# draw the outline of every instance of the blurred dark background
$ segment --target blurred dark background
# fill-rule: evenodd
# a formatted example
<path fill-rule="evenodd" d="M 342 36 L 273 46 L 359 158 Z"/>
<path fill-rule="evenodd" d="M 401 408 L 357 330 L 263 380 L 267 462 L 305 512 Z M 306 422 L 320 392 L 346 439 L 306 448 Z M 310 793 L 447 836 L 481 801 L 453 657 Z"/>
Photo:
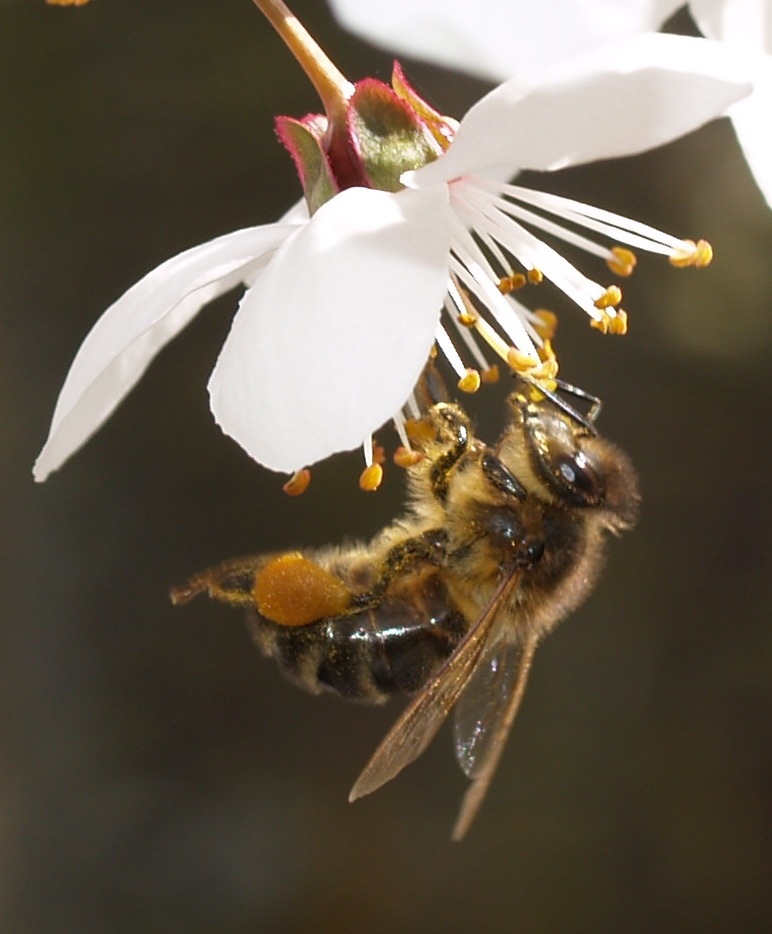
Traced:
<path fill-rule="evenodd" d="M 377 711 L 301 694 L 252 648 L 238 614 L 205 601 L 173 610 L 166 589 L 195 569 L 241 553 L 370 536 L 401 508 L 402 475 L 392 468 L 377 496 L 358 491 L 358 454 L 320 465 L 306 496 L 291 500 L 279 490 L 282 480 L 252 463 L 213 425 L 204 388 L 236 304 L 234 294 L 212 305 L 165 352 L 107 426 L 45 486 L 34 485 L 30 473 L 71 358 L 100 311 L 146 271 L 186 247 L 242 226 L 272 221 L 298 196 L 291 163 L 273 136 L 272 117 L 317 109 L 312 90 L 248 0 L 100 0 L 80 10 L 53 9 L 36 0 L 0 4 L 0 347 L 3 619 L 0 628 L 0 927 L 5 932 L 483 930 L 487 931 L 760 930 L 772 924 L 772 653 L 769 465 L 772 217 L 755 188 L 726 121 L 639 158 L 560 173 L 538 183 L 685 235 L 711 239 L 717 259 L 706 272 L 675 271 L 657 257 L 643 257 L 625 295 L 632 326 L 626 339 L 603 338 L 565 308 L 558 337 L 563 376 L 603 397 L 602 431 L 631 452 L 645 495 L 639 527 L 613 546 L 598 592 L 540 650 L 528 695 L 488 800 L 464 844 L 447 839 L 465 782 L 455 765 L 448 730 L 399 780 L 353 807 L 345 802 L 350 784 L 400 709 L 397 703 Z M 296 10 L 349 77 L 389 75 L 390 59 L 341 33 L 321 3 L 297 1 Z M 413 81 L 446 112 L 461 115 L 482 87 L 408 61 Z M 481 433 L 492 438 L 502 420 L 504 385 L 473 400 Z"/>

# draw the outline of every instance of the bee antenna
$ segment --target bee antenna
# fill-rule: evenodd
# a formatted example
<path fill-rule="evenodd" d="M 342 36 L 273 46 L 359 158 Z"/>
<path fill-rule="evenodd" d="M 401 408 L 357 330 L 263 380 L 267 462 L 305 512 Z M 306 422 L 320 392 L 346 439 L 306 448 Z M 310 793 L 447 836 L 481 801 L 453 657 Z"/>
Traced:
<path fill-rule="evenodd" d="M 540 383 L 535 385 L 537 389 L 563 411 L 593 434 L 597 434 L 595 423 L 602 408 L 602 400 L 579 387 L 562 380 L 556 380 L 556 387 L 560 392 L 577 398 L 590 403 L 590 408 L 586 414 L 581 413 L 564 398 L 556 392 L 549 389 Z"/>

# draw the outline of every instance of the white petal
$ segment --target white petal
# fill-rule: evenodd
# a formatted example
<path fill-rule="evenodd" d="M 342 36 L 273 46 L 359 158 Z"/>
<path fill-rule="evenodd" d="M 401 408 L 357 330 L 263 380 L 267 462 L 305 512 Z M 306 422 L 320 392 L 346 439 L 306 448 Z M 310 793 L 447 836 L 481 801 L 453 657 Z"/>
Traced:
<path fill-rule="evenodd" d="M 567 58 L 607 41 L 658 28 L 682 4 L 683 0 L 525 0 L 474 0 L 417 0 L 331 0 L 332 8 L 344 26 L 380 46 L 494 81 L 528 75 L 545 64 Z"/>
<path fill-rule="evenodd" d="M 768 204 L 772 206 L 772 56 L 766 56 L 764 66 L 758 70 L 752 95 L 748 98 L 739 102 L 729 111 L 739 142 L 752 173 Z"/>
<path fill-rule="evenodd" d="M 304 198 L 301 198 L 286 211 L 279 219 L 279 223 L 294 224 L 299 224 L 309 220 L 309 213 L 307 203 Z"/>
<path fill-rule="evenodd" d="M 772 54 L 772 3 L 768 0 L 690 0 L 689 8 L 702 33 L 709 38 L 728 42 L 748 52 Z"/>
<path fill-rule="evenodd" d="M 690 9 L 702 32 L 708 37 L 720 40 L 743 52 L 754 67 L 752 96 L 734 105 L 730 113 L 739 142 L 753 174 L 768 203 L 772 206 L 772 2 L 768 0 L 691 0 Z"/>
<path fill-rule="evenodd" d="M 447 153 L 435 162 L 402 177 L 404 182 L 417 187 L 457 177 L 491 166 L 508 166 L 512 169 L 551 170 L 595 160 L 633 154 L 669 142 L 723 113 L 729 106 L 750 92 L 749 73 L 742 56 L 718 42 L 674 35 L 644 34 L 535 74 L 528 87 L 517 81 L 506 82 L 474 105 L 461 122 L 454 141 Z"/>
<path fill-rule="evenodd" d="M 444 186 L 420 193 L 405 191 L 396 194 L 357 188 L 342 192 L 318 210 L 311 220 L 281 246 L 253 288 L 245 295 L 209 383 L 212 410 L 220 426 L 256 460 L 272 469 L 290 472 L 339 451 L 353 448 L 401 407 L 419 375 L 432 344 L 447 281 L 447 258 L 450 242 L 450 211 Z"/>
<path fill-rule="evenodd" d="M 160 349 L 186 326 L 203 306 L 250 276 L 264 262 L 263 255 L 274 248 L 294 229 L 296 225 L 268 225 L 237 231 L 186 251 L 163 263 L 133 286 L 104 313 L 87 336 L 76 355 L 58 399 L 48 439 L 33 469 L 35 480 L 42 481 L 71 455 L 97 430 L 136 383 Z"/>

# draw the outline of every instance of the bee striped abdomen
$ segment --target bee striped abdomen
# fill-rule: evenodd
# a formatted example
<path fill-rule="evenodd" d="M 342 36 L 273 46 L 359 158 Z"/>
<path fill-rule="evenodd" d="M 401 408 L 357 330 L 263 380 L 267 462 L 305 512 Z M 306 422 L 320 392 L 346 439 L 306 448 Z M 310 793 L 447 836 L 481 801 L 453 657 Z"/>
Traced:
<path fill-rule="evenodd" d="M 412 692 L 421 687 L 450 655 L 467 630 L 468 622 L 452 603 L 446 587 L 436 569 L 430 567 L 390 587 L 375 605 L 298 627 L 280 626 L 255 612 L 249 614 L 249 626 L 255 641 L 265 655 L 274 658 L 284 673 L 310 692 L 330 691 L 348 699 L 378 704 L 395 692 Z"/>

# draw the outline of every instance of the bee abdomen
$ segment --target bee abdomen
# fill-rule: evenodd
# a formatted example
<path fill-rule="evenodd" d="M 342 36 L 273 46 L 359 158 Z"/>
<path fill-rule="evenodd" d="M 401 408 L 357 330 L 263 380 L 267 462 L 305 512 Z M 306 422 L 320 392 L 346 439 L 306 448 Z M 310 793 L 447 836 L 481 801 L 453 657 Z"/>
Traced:
<path fill-rule="evenodd" d="M 314 693 L 329 691 L 347 699 L 379 704 L 394 692 L 414 692 L 434 674 L 460 641 L 468 628 L 465 618 L 452 604 L 446 589 L 437 573 L 428 573 L 418 582 L 410 578 L 398 588 L 389 588 L 375 606 L 297 627 L 280 626 L 256 613 L 250 614 L 249 624 L 254 639 L 264 654 L 275 659 L 284 673 L 301 686 Z"/>

